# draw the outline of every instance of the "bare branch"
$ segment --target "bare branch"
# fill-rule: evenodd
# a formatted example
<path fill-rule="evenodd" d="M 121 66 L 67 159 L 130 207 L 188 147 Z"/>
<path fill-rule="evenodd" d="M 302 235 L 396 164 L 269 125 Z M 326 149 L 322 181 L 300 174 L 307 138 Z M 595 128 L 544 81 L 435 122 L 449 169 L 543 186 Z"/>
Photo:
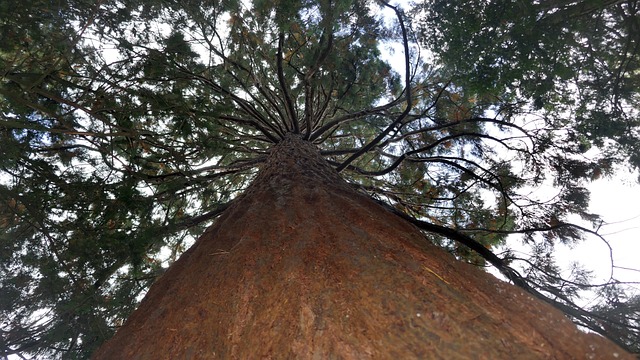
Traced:
<path fill-rule="evenodd" d="M 281 32 L 278 39 L 277 62 L 277 74 L 279 83 L 284 97 L 285 103 L 285 107 L 288 119 L 292 126 L 291 130 L 297 134 L 300 132 L 299 124 L 296 110 L 285 79 L 283 67 L 283 46 L 285 34 Z"/>

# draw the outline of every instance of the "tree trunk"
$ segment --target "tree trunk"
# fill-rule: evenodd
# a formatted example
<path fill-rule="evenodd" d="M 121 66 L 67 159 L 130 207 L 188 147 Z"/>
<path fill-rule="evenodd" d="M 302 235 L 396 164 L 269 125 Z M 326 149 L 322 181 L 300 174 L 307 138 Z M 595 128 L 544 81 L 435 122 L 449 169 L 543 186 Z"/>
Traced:
<path fill-rule="evenodd" d="M 510 359 L 633 358 L 599 336 L 582 333 L 558 311 L 548 305 L 472 266 L 460 262 L 444 251 L 430 244 L 419 230 L 353 189 L 321 158 L 313 145 L 291 135 L 273 149 L 272 154 L 251 186 L 152 287 L 140 306 L 116 334 L 94 354 L 94 359 L 247 359 L 277 358 L 316 359 L 414 359 Z"/>

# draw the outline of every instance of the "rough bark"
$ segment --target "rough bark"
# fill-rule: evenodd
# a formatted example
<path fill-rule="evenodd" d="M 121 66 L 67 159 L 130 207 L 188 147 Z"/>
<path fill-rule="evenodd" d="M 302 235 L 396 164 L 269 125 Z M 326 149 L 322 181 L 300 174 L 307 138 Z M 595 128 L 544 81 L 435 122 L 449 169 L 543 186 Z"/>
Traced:
<path fill-rule="evenodd" d="M 251 359 L 274 358 L 327 359 L 414 359 L 632 359 L 630 355 L 597 335 L 582 333 L 556 309 L 474 267 L 457 261 L 447 253 L 429 243 L 416 228 L 352 189 L 322 159 L 312 145 L 294 136 L 290 136 L 277 146 L 250 188 L 152 287 L 140 306 L 111 340 L 94 354 L 94 359 Z"/>

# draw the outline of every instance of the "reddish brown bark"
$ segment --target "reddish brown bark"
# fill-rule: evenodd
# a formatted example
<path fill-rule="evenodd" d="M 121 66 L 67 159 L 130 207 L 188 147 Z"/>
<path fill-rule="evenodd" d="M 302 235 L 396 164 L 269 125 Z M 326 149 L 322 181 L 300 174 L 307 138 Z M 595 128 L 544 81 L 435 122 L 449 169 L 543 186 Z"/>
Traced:
<path fill-rule="evenodd" d="M 94 355 L 94 359 L 251 359 L 274 358 L 327 359 L 414 359 L 632 359 L 630 355 L 599 336 L 582 333 L 559 312 L 548 305 L 474 267 L 457 261 L 450 255 L 430 244 L 416 228 L 350 188 L 317 154 L 312 146 L 292 136 L 276 147 L 270 159 L 246 194 L 225 213 L 153 286 L 138 309 L 116 335 Z"/>

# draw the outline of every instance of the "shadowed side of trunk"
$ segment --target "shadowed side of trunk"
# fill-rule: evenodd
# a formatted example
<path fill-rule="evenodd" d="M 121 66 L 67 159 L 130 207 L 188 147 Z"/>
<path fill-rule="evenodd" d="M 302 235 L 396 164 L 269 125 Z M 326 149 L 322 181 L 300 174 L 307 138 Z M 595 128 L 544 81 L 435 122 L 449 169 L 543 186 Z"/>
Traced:
<path fill-rule="evenodd" d="M 94 355 L 94 359 L 117 359 L 304 358 L 325 359 L 399 358 L 485 359 L 508 358 L 530 359 L 611 358 L 632 358 L 621 350 L 598 336 L 581 333 L 560 312 L 480 270 L 457 261 L 447 253 L 431 245 L 417 229 L 351 188 L 323 160 L 312 145 L 290 135 L 273 150 L 269 160 L 247 192 L 154 284 L 138 309 L 112 339 Z"/>

